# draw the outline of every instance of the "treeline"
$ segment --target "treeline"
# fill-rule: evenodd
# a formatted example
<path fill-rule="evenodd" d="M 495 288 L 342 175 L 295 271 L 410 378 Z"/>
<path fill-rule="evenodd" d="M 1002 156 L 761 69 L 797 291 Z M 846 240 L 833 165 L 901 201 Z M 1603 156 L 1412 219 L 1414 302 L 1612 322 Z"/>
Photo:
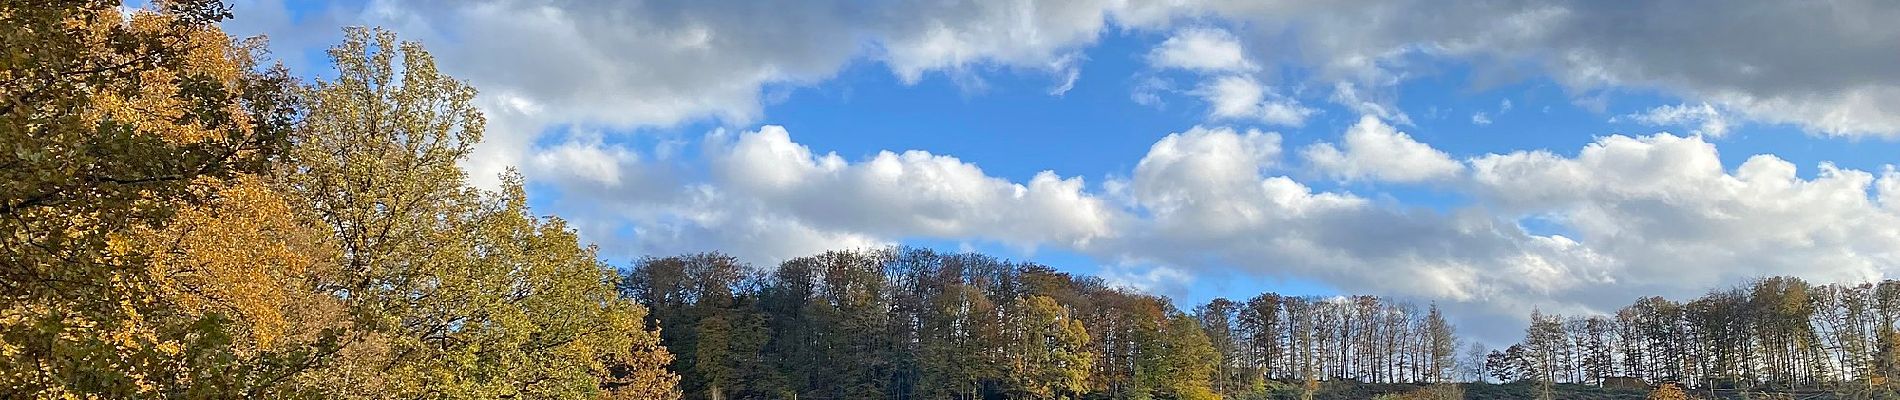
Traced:
<path fill-rule="evenodd" d="M 1609 316 L 1567 317 L 1533 312 L 1523 342 L 1490 353 L 1483 364 L 1487 376 L 1502 381 L 1530 380 L 1541 382 L 1600 384 L 1621 379 L 1654 383 L 1673 382 L 1696 388 L 1795 390 L 1875 391 L 1891 394 L 1892 379 L 1900 376 L 1900 339 L 1895 330 L 1900 319 L 1900 281 L 1889 280 L 1874 284 L 1815 286 L 1796 278 L 1778 277 L 1757 280 L 1750 285 L 1717 291 L 1683 303 L 1656 297 L 1643 298 Z"/>
<path fill-rule="evenodd" d="M 520 177 L 509 176 L 497 193 L 469 188 L 457 166 L 483 134 L 483 118 L 472 105 L 474 89 L 437 71 L 427 51 L 381 30 L 352 29 L 332 51 L 336 78 L 305 85 L 283 68 L 261 65 L 261 42 L 232 39 L 216 28 L 229 9 L 216 1 L 163 0 L 145 11 L 122 11 L 120 1 L 0 0 L 0 398 L 590 398 L 675 399 L 677 377 L 663 368 L 671 360 L 639 305 L 617 296 L 615 274 L 560 219 L 536 217 L 528 211 Z"/>
<path fill-rule="evenodd" d="M 898 248 L 864 251 L 838 251 L 793 259 L 768 269 L 756 269 L 719 254 L 641 259 L 622 280 L 623 291 L 649 308 L 667 349 L 678 356 L 669 367 L 681 375 L 681 391 L 690 399 L 792 398 L 805 399 L 1176 399 L 1265 398 L 1301 390 L 1310 395 L 1319 381 L 1404 382 L 1446 382 L 1452 379 L 1457 339 L 1439 312 L 1368 296 L 1328 298 L 1261 295 L 1240 303 L 1220 298 L 1192 310 L 1178 310 L 1165 298 L 1118 288 L 1097 278 L 1070 275 L 1037 264 L 1008 262 L 977 254 L 942 254 L 926 249 Z"/>

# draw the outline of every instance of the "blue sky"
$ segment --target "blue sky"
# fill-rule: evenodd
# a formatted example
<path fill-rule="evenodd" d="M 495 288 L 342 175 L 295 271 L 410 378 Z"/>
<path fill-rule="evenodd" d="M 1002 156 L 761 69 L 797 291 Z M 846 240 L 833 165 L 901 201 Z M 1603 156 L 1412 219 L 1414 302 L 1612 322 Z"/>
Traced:
<path fill-rule="evenodd" d="M 1172 296 L 1185 308 L 1218 296 L 1246 298 L 1262 291 L 1318 295 L 1367 293 L 1445 304 L 1490 339 L 1506 339 L 1530 306 L 1577 314 L 1609 312 L 1641 295 L 1686 296 L 1763 275 L 1794 275 L 1818 281 L 1880 280 L 1900 262 L 1896 228 L 1900 181 L 1888 176 L 1900 148 L 1900 116 L 1882 106 L 1900 98 L 1891 62 L 1899 34 L 1859 19 L 1898 14 L 1890 5 L 1860 2 L 1699 3 L 1707 12 L 1678 17 L 1676 8 L 1554 1 L 1459 4 L 1398 0 L 1332 7 L 1218 1 L 940 4 L 927 2 L 788 4 L 705 2 L 316 2 L 241 1 L 227 29 L 238 35 L 269 34 L 276 57 L 313 79 L 328 73 L 322 49 L 336 41 L 343 25 L 382 25 L 429 46 L 446 70 L 482 89 L 491 138 L 468 165 L 475 182 L 506 166 L 524 171 L 536 210 L 569 218 L 613 260 L 719 249 L 761 264 L 828 248 L 904 244 L 1030 260 Z M 1714 27 L 1758 18 L 1785 18 L 1774 42 Z M 1220 82 L 1258 96 L 1225 96 Z M 1611 21 L 1629 28 L 1613 33 L 1591 28 Z"/>

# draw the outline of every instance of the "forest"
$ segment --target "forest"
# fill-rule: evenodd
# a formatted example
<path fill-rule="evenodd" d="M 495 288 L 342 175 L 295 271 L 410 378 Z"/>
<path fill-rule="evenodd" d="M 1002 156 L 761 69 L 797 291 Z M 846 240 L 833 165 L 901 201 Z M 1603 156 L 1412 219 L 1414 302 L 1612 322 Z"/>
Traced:
<path fill-rule="evenodd" d="M 351 28 L 328 53 L 335 69 L 315 80 L 270 61 L 261 38 L 233 38 L 218 28 L 232 13 L 218 1 L 169 1 L 139 9 L 94 0 L 0 0 L 0 272 L 0 398 L 278 398 L 911 399 L 1718 398 L 1892 398 L 1900 372 L 1900 282 L 1818 285 L 1776 276 L 1682 302 L 1650 296 L 1612 313 L 1566 317 L 1532 310 L 1522 341 L 1495 350 L 1463 338 L 1438 305 L 1371 296 L 1284 296 L 1271 293 L 1180 308 L 1166 298 L 1033 263 L 907 247 L 831 251 L 763 267 L 717 253 L 644 258 L 625 266 L 605 263 L 565 220 L 531 211 L 523 176 L 510 172 L 496 190 L 476 189 L 460 167 L 486 129 L 473 86 L 439 71 L 427 49 L 379 28 Z"/>
<path fill-rule="evenodd" d="M 1371 296 L 1285 296 L 1267 292 L 1244 300 L 1217 298 L 1185 310 L 1169 300 L 1032 263 L 1010 262 L 978 254 L 941 254 L 925 248 L 835 251 L 791 260 L 763 271 L 729 257 L 709 254 L 643 259 L 631 267 L 621 282 L 623 293 L 648 307 L 669 352 L 685 398 L 1106 399 L 1273 399 L 1358 398 L 1383 395 L 1405 398 L 1642 398 L 1674 392 L 1687 398 L 1773 398 L 1778 395 L 1836 398 L 1891 398 L 1900 348 L 1894 328 L 1900 313 L 1900 280 L 1875 284 L 1814 286 L 1795 278 L 1771 277 L 1680 303 L 1657 297 L 1642 298 L 1612 314 L 1566 317 L 1532 310 L 1522 340 L 1496 351 L 1460 337 L 1438 308 Z"/>

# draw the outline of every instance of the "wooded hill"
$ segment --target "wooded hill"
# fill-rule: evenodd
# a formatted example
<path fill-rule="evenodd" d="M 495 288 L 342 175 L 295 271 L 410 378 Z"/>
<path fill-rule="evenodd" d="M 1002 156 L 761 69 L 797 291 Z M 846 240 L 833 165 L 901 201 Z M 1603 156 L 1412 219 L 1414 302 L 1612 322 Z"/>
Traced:
<path fill-rule="evenodd" d="M 1768 278 L 1682 303 L 1651 296 L 1609 315 L 1565 317 L 1532 311 L 1523 341 L 1495 351 L 1460 340 L 1439 310 L 1371 296 L 1301 297 L 1265 293 L 1242 301 L 1216 299 L 1188 310 L 1175 307 L 1168 299 L 1115 287 L 1097 278 L 1067 274 L 1038 264 L 1010 262 L 977 254 L 942 254 L 924 248 L 824 252 L 759 271 L 718 253 L 646 259 L 635 264 L 622 281 L 623 293 L 647 306 L 667 348 L 679 356 L 668 368 L 680 374 L 685 398 L 957 398 L 1231 399 L 1393 395 L 1474 397 L 1639 398 L 1663 384 L 1701 398 L 1797 393 L 1852 398 L 1889 393 L 1896 366 L 1895 319 L 1900 316 L 1900 280 L 1877 284 L 1813 286 L 1795 278 Z"/>
<path fill-rule="evenodd" d="M 681 388 L 688 398 L 915 399 L 1049 398 L 1184 399 L 1242 398 L 1268 393 L 1268 381 L 1349 380 L 1360 382 L 1452 382 L 1456 337 L 1437 308 L 1420 308 L 1375 297 L 1320 298 L 1262 295 L 1244 302 L 1217 300 L 1189 311 L 1178 309 L 1164 298 L 1115 287 L 1097 278 L 1072 276 L 1037 264 L 1008 262 L 976 254 L 941 254 L 925 249 L 899 248 L 867 251 L 839 251 L 785 261 L 774 269 L 757 272 L 729 257 L 713 254 L 648 259 L 638 262 L 622 281 L 624 292 L 648 307 L 670 352 L 680 355 L 669 367 L 682 375 Z"/>

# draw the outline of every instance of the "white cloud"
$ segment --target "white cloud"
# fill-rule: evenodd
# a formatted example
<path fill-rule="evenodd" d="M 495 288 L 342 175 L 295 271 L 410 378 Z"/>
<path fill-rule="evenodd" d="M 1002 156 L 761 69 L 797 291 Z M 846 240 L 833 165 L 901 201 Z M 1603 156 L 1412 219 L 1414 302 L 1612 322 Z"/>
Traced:
<path fill-rule="evenodd" d="M 1217 266 L 1265 276 L 1315 279 L 1348 292 L 1365 292 L 1444 300 L 1489 314 L 1510 315 L 1530 305 L 1546 305 L 1550 309 L 1576 308 L 1577 303 L 1544 300 L 1541 294 L 1584 287 L 1599 280 L 1602 258 L 1587 248 L 1561 237 L 1531 235 L 1505 220 L 1477 212 L 1445 213 L 1389 208 L 1349 193 L 1321 192 L 1291 178 L 1274 174 L 1279 145 L 1276 135 L 1198 128 L 1159 140 L 1135 167 L 1134 176 L 1116 186 L 1132 211 L 1146 217 L 1129 219 L 1120 236 L 1090 244 L 1084 251 L 1110 259 L 1178 268 L 1200 276 L 1225 275 Z M 1373 119 L 1361 131 L 1378 131 Z"/>
<path fill-rule="evenodd" d="M 1227 31 L 1213 28 L 1186 28 L 1177 31 L 1148 54 L 1148 62 L 1153 66 L 1159 68 L 1175 68 L 1207 72 L 1244 72 L 1259 69 L 1248 56 L 1237 38 Z"/>
<path fill-rule="evenodd" d="M 1694 134 L 1716 137 L 1724 136 L 1730 129 L 1730 123 L 1724 114 L 1706 102 L 1696 106 L 1684 104 L 1671 106 L 1667 105 L 1658 106 L 1643 112 L 1629 114 L 1610 119 L 1612 123 L 1626 120 L 1653 126 L 1684 126 L 1691 127 Z"/>
<path fill-rule="evenodd" d="M 1300 104 L 1297 100 L 1280 95 L 1250 78 L 1239 76 L 1224 76 L 1209 80 L 1193 91 L 1209 104 L 1209 116 L 1218 119 L 1255 120 L 1271 124 L 1297 127 L 1303 125 L 1306 119 L 1319 111 Z"/>
<path fill-rule="evenodd" d="M 602 145 L 597 137 L 590 140 L 566 142 L 536 154 L 529 163 L 538 170 L 575 178 L 606 186 L 617 186 L 622 184 L 622 171 L 627 163 L 638 163 L 640 158 L 637 154 L 623 148 L 611 148 Z"/>
<path fill-rule="evenodd" d="M 1062 178 L 1045 170 L 1022 185 L 986 175 L 980 168 L 951 157 L 921 151 L 881 152 L 862 162 L 852 163 L 835 154 L 814 155 L 805 146 L 792 142 L 783 127 L 767 126 L 758 131 L 740 134 L 730 144 L 714 138 L 710 158 L 715 178 L 731 192 L 769 204 L 814 223 L 889 237 L 916 235 L 931 237 L 982 237 L 1014 244 L 1039 244 L 1079 245 L 1109 234 L 1112 218 L 1107 205 L 1083 192 L 1082 178 Z"/>
<path fill-rule="evenodd" d="M 693 166 L 641 160 L 638 154 L 585 141 L 568 142 L 543 151 L 534 164 L 564 193 L 563 200 L 587 205 L 569 219 L 611 221 L 587 232 L 590 239 L 629 248 L 608 250 L 612 254 L 630 255 L 718 250 L 731 252 L 752 261 L 766 263 L 829 249 L 880 245 L 904 238 L 973 238 L 1032 249 L 1038 246 L 1079 247 L 1112 235 L 1121 211 L 1088 192 L 1081 177 L 1064 178 L 1045 171 L 1020 184 L 988 175 L 976 166 L 951 157 L 919 151 L 883 152 L 855 162 L 833 153 L 819 154 L 791 140 L 789 131 L 777 126 L 766 126 L 751 132 L 710 134 L 702 144 L 706 166 Z"/>
<path fill-rule="evenodd" d="M 1900 217 L 1874 200 L 1890 197 L 1892 176 L 1840 169 L 1823 163 L 1815 179 L 1798 178 L 1795 166 L 1772 155 L 1755 155 L 1732 171 L 1724 170 L 1714 145 L 1697 138 L 1662 134 L 1645 137 L 1610 136 L 1598 140 L 1572 159 L 1541 152 L 1519 152 L 1472 159 L 1474 194 L 1501 210 L 1550 216 L 1576 235 L 1578 241 L 1603 254 L 1615 254 L 1613 277 L 1621 288 L 1650 288 L 1666 294 L 1691 295 L 1696 288 L 1714 286 L 1756 276 L 1789 275 L 1824 281 L 1858 281 L 1881 278 L 1900 265 Z"/>
<path fill-rule="evenodd" d="M 1331 143 L 1317 143 L 1302 149 L 1302 154 L 1314 168 L 1324 174 L 1346 180 L 1359 180 L 1368 179 L 1392 182 L 1417 182 L 1448 179 L 1462 172 L 1464 166 L 1445 153 L 1418 141 L 1371 116 L 1364 116 L 1344 134 L 1343 150 Z"/>
<path fill-rule="evenodd" d="M 1168 135 L 1155 143 L 1135 167 L 1132 179 L 1125 183 L 1129 200 L 1158 218 L 1181 223 L 1161 228 L 1188 234 L 1219 235 L 1273 216 L 1272 206 L 1305 206 L 1308 196 L 1295 184 L 1261 182 L 1261 170 L 1276 164 L 1281 152 L 1281 139 L 1278 134 L 1253 131 L 1237 132 L 1231 129 L 1198 127 L 1185 132 Z M 1332 199 L 1339 203 L 1352 203 L 1353 199 Z M 1265 206 L 1257 201 L 1270 201 Z"/>
<path fill-rule="evenodd" d="M 1474 112 L 1470 118 L 1472 124 L 1482 126 L 1491 124 L 1493 122 L 1488 115 L 1484 111 Z"/>

